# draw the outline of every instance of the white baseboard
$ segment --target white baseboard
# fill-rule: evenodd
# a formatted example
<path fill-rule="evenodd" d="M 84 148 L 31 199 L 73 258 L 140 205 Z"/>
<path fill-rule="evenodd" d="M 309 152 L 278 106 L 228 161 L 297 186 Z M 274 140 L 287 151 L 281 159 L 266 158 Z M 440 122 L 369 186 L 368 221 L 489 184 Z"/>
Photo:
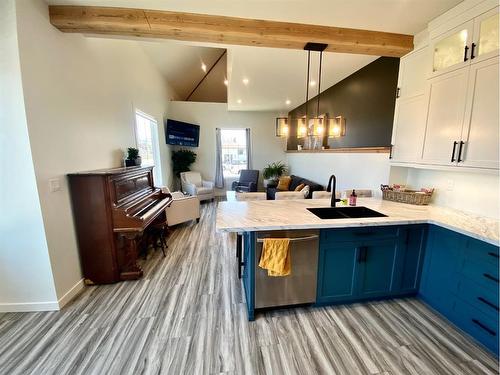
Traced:
<path fill-rule="evenodd" d="M 24 312 L 47 311 L 58 311 L 69 302 L 83 289 L 85 284 L 83 279 L 81 279 L 72 287 L 57 301 L 37 302 L 15 303 L 0 303 L 0 313 L 11 312 Z"/>
<path fill-rule="evenodd" d="M 0 303 L 0 312 L 4 313 L 9 312 L 24 312 L 47 311 L 56 311 L 60 310 L 59 303 L 56 301 L 50 301 L 46 302 L 39 302 L 17 303 Z"/>
<path fill-rule="evenodd" d="M 69 302 L 85 287 L 84 280 L 83 278 L 80 280 L 71 288 L 58 300 L 58 304 L 59 308 L 62 308 Z"/>

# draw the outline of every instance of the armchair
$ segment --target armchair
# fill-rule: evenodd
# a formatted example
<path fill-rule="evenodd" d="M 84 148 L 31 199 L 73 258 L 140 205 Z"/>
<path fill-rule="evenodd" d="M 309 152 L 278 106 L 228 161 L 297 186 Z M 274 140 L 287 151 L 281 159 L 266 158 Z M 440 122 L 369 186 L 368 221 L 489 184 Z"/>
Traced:
<path fill-rule="evenodd" d="M 172 192 L 171 194 L 173 199 L 172 203 L 166 209 L 166 214 L 168 226 L 172 226 L 181 223 L 192 220 L 199 222 L 200 218 L 200 202 L 197 196 L 186 196 L 181 192 Z"/>
<path fill-rule="evenodd" d="M 232 190 L 240 192 L 256 192 L 258 183 L 259 174 L 259 170 L 241 170 L 239 180 L 232 183 Z"/>
<path fill-rule="evenodd" d="M 198 172 L 182 172 L 180 175 L 182 190 L 188 193 L 193 196 L 197 196 L 200 201 L 207 200 L 214 200 L 214 182 L 202 180 L 201 174 Z"/>

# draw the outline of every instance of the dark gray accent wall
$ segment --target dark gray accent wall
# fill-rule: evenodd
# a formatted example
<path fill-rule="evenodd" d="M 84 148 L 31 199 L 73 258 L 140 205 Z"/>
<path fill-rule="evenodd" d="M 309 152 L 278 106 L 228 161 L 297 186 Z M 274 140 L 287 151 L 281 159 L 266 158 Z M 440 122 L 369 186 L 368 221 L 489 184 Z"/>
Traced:
<path fill-rule="evenodd" d="M 331 117 L 342 115 L 346 121 L 346 136 L 333 139 L 325 139 L 323 143 L 331 148 L 354 147 L 367 147 L 390 146 L 396 95 L 399 64 L 399 58 L 381 57 L 323 92 L 320 97 L 320 114 L 326 113 Z M 298 143 L 303 144 L 304 140 L 296 138 L 297 119 L 305 115 L 305 104 L 302 105 L 289 112 L 290 124 L 290 136 L 287 143 L 287 149 L 296 151 Z M 317 97 L 309 99 L 308 110 L 309 115 L 316 115 L 317 105 Z"/>

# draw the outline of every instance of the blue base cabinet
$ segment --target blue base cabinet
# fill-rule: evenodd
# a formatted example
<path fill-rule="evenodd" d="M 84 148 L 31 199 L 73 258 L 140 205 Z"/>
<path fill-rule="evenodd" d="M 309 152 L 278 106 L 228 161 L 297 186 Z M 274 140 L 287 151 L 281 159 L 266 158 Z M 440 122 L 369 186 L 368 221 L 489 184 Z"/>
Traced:
<path fill-rule="evenodd" d="M 380 226 L 320 230 L 320 237 L 316 305 L 327 305 L 414 295 L 418 294 L 426 303 L 498 356 L 499 346 L 499 253 L 498 247 L 434 225 L 423 225 Z M 255 274 L 255 231 L 244 234 L 244 266 L 243 279 L 249 320 L 254 320 Z"/>
<path fill-rule="evenodd" d="M 318 265 L 318 272 L 317 303 L 328 303 L 353 299 L 356 295 L 355 288 L 355 276 L 357 269 L 358 248 L 355 244 L 347 243 L 340 243 L 335 246 L 328 246 L 321 240 Z"/>
<path fill-rule="evenodd" d="M 383 296 L 391 293 L 394 289 L 393 282 L 397 271 L 395 262 L 397 254 L 399 250 L 399 241 L 388 239 L 390 240 L 369 241 L 365 242 L 358 248 L 360 252 L 358 259 L 357 295 L 361 298 L 370 298 Z"/>
<path fill-rule="evenodd" d="M 453 307 L 452 298 L 447 297 L 453 288 L 454 276 L 458 268 L 458 264 L 462 251 L 462 237 L 457 233 L 448 231 L 438 227 L 432 226 L 429 230 L 427 248 L 427 254 L 425 258 L 420 294 L 427 303 L 431 305 L 434 309 L 446 316 L 449 315 Z"/>
<path fill-rule="evenodd" d="M 255 232 L 246 232 L 243 236 L 243 245 L 242 250 L 243 254 L 243 268 L 242 279 L 244 288 L 247 310 L 249 321 L 253 321 L 255 317 L 255 312 L 254 308 L 255 304 L 255 276 L 254 272 L 255 262 L 255 246 L 254 246 L 256 235 L 255 237 Z"/>
<path fill-rule="evenodd" d="M 428 225 L 413 225 L 409 226 L 406 226 L 404 245 L 403 251 L 399 252 L 398 265 L 400 271 L 396 275 L 397 278 L 395 282 L 398 286 L 398 291 L 401 293 L 417 293 L 419 289 L 422 269 L 424 261 L 428 229 Z"/>
<path fill-rule="evenodd" d="M 417 294 L 425 246 L 426 225 L 414 225 L 410 226 L 395 226 L 340 229 L 326 229 L 321 231 L 318 277 L 317 304 L 321 305 L 391 297 L 398 295 L 412 295 Z"/>
<path fill-rule="evenodd" d="M 419 295 L 433 308 L 498 356 L 499 348 L 498 342 L 499 338 L 499 247 L 435 226 L 430 227 L 426 256 L 422 273 L 422 282 Z"/>

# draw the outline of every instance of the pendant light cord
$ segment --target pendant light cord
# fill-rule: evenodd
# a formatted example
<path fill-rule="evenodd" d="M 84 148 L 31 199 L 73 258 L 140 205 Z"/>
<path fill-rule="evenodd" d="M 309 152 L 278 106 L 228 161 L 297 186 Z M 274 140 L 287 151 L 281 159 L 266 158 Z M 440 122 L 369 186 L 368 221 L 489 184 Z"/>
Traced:
<path fill-rule="evenodd" d="M 308 99 L 309 85 L 310 67 L 310 50 L 308 50 L 308 57 L 307 72 L 306 91 L 306 115 L 305 113 L 306 118 L 306 122 L 307 122 L 308 110 Z"/>
<path fill-rule="evenodd" d="M 319 117 L 320 113 L 319 112 L 320 104 L 320 100 L 321 90 L 320 92 L 321 87 L 321 83 L 322 67 L 322 57 L 323 51 L 320 51 L 319 68 L 318 87 L 318 91 L 317 110 L 316 117 Z"/>

